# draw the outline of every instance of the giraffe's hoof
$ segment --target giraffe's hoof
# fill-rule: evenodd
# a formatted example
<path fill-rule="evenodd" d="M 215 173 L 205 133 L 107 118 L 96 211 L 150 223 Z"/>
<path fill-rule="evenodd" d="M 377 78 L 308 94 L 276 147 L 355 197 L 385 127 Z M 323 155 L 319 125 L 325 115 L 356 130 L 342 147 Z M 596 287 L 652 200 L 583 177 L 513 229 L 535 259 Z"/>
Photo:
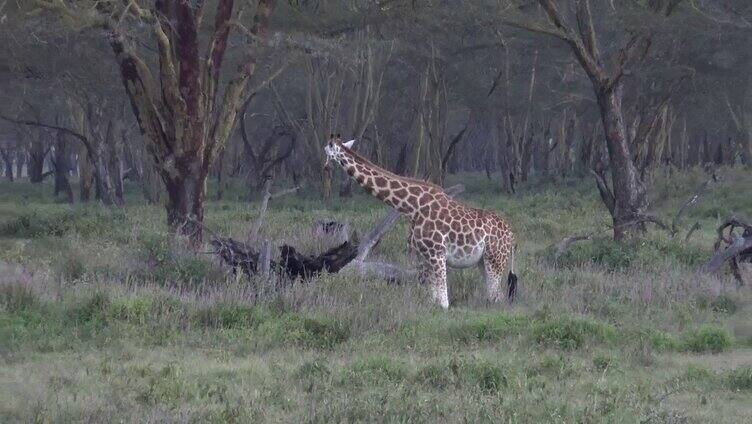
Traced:
<path fill-rule="evenodd" d="M 503 295 L 504 294 L 496 294 L 498 295 L 489 296 L 488 298 L 488 302 L 491 304 L 500 304 L 500 303 L 504 302 L 505 298 Z"/>

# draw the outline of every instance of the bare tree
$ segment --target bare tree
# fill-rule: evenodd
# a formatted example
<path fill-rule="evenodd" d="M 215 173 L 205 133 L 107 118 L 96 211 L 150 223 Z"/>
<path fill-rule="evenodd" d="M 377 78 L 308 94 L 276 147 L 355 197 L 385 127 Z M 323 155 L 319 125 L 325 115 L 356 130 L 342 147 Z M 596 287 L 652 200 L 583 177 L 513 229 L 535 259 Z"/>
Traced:
<path fill-rule="evenodd" d="M 101 3 L 88 1 L 38 0 L 40 5 L 61 17 L 83 25 L 102 28 L 115 56 L 126 92 L 137 120 L 148 144 L 148 149 L 167 191 L 167 220 L 170 227 L 189 237 L 192 244 L 197 247 L 202 241 L 202 226 L 207 175 L 214 158 L 230 135 L 239 107 L 246 98 L 249 82 L 256 69 L 261 43 L 266 37 L 275 0 L 258 0 L 247 36 L 246 52 L 226 86 L 220 91 L 220 76 L 231 30 L 238 26 L 234 16 L 235 0 L 217 0 L 211 36 L 201 43 L 206 3 L 177 0 L 157 0 L 150 6 L 138 1 Z M 156 41 L 157 67 L 139 52 L 138 38 L 130 31 L 140 26 L 148 27 Z M 201 44 L 207 45 L 205 52 L 201 52 Z M 93 18 L 91 11 L 101 12 Z M 224 96 L 217 102 L 220 92 Z"/>
<path fill-rule="evenodd" d="M 627 230 L 636 227 L 629 224 L 643 216 L 647 207 L 646 189 L 633 160 L 626 127 L 623 102 L 624 76 L 630 72 L 630 66 L 645 57 L 652 41 L 650 35 L 637 33 L 626 36 L 627 40 L 618 50 L 610 64 L 606 63 L 606 56 L 600 47 L 590 0 L 573 0 L 564 2 L 564 7 L 573 9 L 573 22 L 562 9 L 562 4 L 553 0 L 538 0 L 547 21 L 545 24 L 509 20 L 508 24 L 531 31 L 553 36 L 565 42 L 590 80 L 599 109 L 608 151 L 611 182 L 610 187 L 601 171 L 596 181 L 602 198 L 613 218 L 614 238 L 621 239 Z M 667 15 L 675 8 L 677 2 L 654 1 L 652 5 L 655 10 Z"/>

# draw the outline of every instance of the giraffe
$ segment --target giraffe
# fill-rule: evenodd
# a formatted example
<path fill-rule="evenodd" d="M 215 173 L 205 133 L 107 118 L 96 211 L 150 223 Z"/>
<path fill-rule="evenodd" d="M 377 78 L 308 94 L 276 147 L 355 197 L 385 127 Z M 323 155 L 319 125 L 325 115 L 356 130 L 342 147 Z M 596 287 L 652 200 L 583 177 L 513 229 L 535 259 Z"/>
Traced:
<path fill-rule="evenodd" d="M 420 282 L 429 284 L 434 300 L 444 309 L 448 308 L 447 266 L 454 268 L 465 268 L 479 265 L 484 276 L 488 298 L 492 302 L 499 302 L 506 297 L 500 283 L 508 261 L 511 256 L 511 261 L 507 284 L 507 296 L 510 301 L 515 292 L 517 279 L 513 272 L 514 250 L 514 236 L 508 223 L 502 218 L 491 212 L 470 207 L 452 199 L 437 185 L 424 181 L 397 175 L 376 165 L 352 150 L 355 140 L 344 142 L 338 137 L 332 135 L 325 147 L 326 161 L 338 163 L 346 173 L 368 192 L 410 219 L 411 227 L 408 240 L 408 248 L 417 253 L 420 259 Z"/>

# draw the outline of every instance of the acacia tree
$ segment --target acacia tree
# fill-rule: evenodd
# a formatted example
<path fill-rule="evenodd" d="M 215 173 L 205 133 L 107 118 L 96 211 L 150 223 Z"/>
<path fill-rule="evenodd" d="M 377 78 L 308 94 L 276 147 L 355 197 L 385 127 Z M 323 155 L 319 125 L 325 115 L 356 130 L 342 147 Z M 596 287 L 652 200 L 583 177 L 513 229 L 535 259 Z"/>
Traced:
<path fill-rule="evenodd" d="M 146 142 L 149 153 L 165 186 L 167 195 L 167 221 L 170 227 L 189 237 L 194 247 L 201 243 L 207 177 L 213 160 L 228 138 L 240 107 L 247 95 L 250 78 L 255 74 L 261 41 L 265 40 L 275 0 L 258 0 L 250 28 L 246 32 L 245 53 L 226 85 L 220 90 L 220 76 L 231 30 L 237 27 L 244 28 L 237 18 L 239 12 L 234 0 L 216 0 L 213 25 L 204 33 L 204 18 L 208 5 L 204 1 L 174 0 L 89 1 L 37 0 L 37 4 L 54 12 L 63 19 L 79 25 L 101 29 L 114 54 L 120 71 L 122 82 Z M 156 63 L 144 56 L 137 31 L 144 26 L 149 27 L 157 56 Z M 98 12 L 92 17 L 92 10 Z"/>
<path fill-rule="evenodd" d="M 560 8 L 560 3 L 553 0 L 537 0 L 546 19 L 547 23 L 534 23 L 519 21 L 506 21 L 513 26 L 558 38 L 566 43 L 591 82 L 605 133 L 611 179 L 610 188 L 602 172 L 596 172 L 596 179 L 601 197 L 611 213 L 615 240 L 622 238 L 627 230 L 635 224 L 644 221 L 647 207 L 646 189 L 632 156 L 625 120 L 623 103 L 624 89 L 623 77 L 629 72 L 629 67 L 646 55 L 652 41 L 650 34 L 637 32 L 626 36 L 626 41 L 610 55 L 604 53 L 596 30 L 589 0 L 572 0 L 565 2 L 565 9 Z M 651 0 L 648 6 L 654 11 L 668 16 L 682 0 Z M 566 9 L 572 10 L 571 19 Z"/>

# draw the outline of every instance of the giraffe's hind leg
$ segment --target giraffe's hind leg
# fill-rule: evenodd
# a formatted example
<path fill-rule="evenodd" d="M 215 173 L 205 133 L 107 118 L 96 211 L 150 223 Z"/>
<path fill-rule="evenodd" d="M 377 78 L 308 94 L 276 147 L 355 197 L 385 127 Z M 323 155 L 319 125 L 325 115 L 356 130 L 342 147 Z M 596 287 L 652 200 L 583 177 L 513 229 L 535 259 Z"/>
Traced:
<path fill-rule="evenodd" d="M 508 249 L 504 249 L 496 243 L 491 243 L 487 248 L 483 258 L 483 274 L 485 278 L 488 299 L 492 302 L 498 302 L 504 300 L 505 293 L 501 286 L 509 255 Z"/>

